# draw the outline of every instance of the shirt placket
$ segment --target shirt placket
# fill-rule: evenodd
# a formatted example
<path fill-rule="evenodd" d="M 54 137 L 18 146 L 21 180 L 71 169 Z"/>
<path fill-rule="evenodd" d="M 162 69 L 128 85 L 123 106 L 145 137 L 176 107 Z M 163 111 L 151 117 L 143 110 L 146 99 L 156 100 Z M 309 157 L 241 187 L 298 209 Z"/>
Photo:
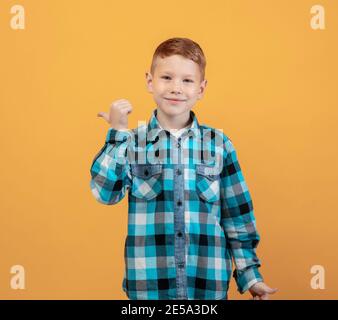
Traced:
<path fill-rule="evenodd" d="M 178 152 L 178 163 L 173 165 L 174 171 L 174 219 L 175 241 L 175 255 L 176 275 L 176 279 L 177 299 L 187 299 L 187 285 L 186 272 L 185 249 L 185 238 L 184 205 L 184 164 L 181 163 L 181 154 L 182 144 L 180 136 L 174 144 L 175 152 Z"/>

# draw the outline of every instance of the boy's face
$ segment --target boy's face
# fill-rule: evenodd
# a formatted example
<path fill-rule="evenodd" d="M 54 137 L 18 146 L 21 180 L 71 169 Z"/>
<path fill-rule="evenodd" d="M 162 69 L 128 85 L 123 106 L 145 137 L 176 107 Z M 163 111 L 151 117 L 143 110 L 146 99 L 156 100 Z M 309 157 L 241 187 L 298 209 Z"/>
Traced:
<path fill-rule="evenodd" d="M 146 73 L 148 91 L 153 94 L 153 97 L 158 107 L 165 116 L 169 117 L 186 116 L 190 113 L 190 109 L 195 105 L 196 101 L 202 98 L 208 80 L 201 81 L 201 75 L 199 67 L 197 63 L 180 55 L 173 55 L 165 58 L 158 57 L 156 58 L 154 74 Z"/>

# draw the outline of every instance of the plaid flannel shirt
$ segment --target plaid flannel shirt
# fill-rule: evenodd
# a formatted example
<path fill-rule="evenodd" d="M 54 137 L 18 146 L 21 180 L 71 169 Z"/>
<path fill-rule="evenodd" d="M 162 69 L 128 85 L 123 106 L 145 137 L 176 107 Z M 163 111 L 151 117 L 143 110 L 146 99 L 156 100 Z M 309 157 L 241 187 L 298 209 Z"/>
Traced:
<path fill-rule="evenodd" d="M 260 238 L 256 228 L 252 200 L 238 161 L 235 149 L 230 139 L 220 130 L 199 124 L 194 112 L 190 110 L 192 124 L 178 139 L 159 126 L 156 108 L 149 122 L 135 129 L 123 131 L 110 128 L 104 145 L 92 162 L 90 187 L 95 199 L 106 205 L 113 205 L 122 200 L 128 190 L 128 233 L 125 240 L 124 249 L 125 268 L 122 286 L 129 299 L 226 299 L 234 261 L 235 266 L 233 275 L 239 292 L 243 293 L 255 283 L 264 280 L 259 272 L 260 262 L 256 255 L 256 248 Z"/>

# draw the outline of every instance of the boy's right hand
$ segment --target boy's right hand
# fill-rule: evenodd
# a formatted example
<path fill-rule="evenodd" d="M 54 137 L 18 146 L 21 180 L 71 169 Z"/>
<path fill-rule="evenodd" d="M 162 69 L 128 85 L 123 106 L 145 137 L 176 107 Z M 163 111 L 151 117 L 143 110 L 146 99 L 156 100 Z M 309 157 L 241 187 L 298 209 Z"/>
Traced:
<path fill-rule="evenodd" d="M 117 130 L 128 130 L 128 114 L 132 112 L 132 106 L 128 100 L 124 99 L 120 99 L 113 102 L 110 108 L 109 113 L 104 112 L 100 112 L 96 115 L 103 118 L 109 123 L 111 127 Z"/>

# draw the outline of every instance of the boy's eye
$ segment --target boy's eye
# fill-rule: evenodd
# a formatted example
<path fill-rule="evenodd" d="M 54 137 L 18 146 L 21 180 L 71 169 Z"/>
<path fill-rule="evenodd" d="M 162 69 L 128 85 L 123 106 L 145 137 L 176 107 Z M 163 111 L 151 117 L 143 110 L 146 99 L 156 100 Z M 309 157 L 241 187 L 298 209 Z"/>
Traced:
<path fill-rule="evenodd" d="M 161 78 L 166 80 L 170 80 L 171 79 L 170 76 L 162 76 Z M 189 79 L 184 79 L 184 81 L 189 82 L 195 82 L 193 80 Z"/>

